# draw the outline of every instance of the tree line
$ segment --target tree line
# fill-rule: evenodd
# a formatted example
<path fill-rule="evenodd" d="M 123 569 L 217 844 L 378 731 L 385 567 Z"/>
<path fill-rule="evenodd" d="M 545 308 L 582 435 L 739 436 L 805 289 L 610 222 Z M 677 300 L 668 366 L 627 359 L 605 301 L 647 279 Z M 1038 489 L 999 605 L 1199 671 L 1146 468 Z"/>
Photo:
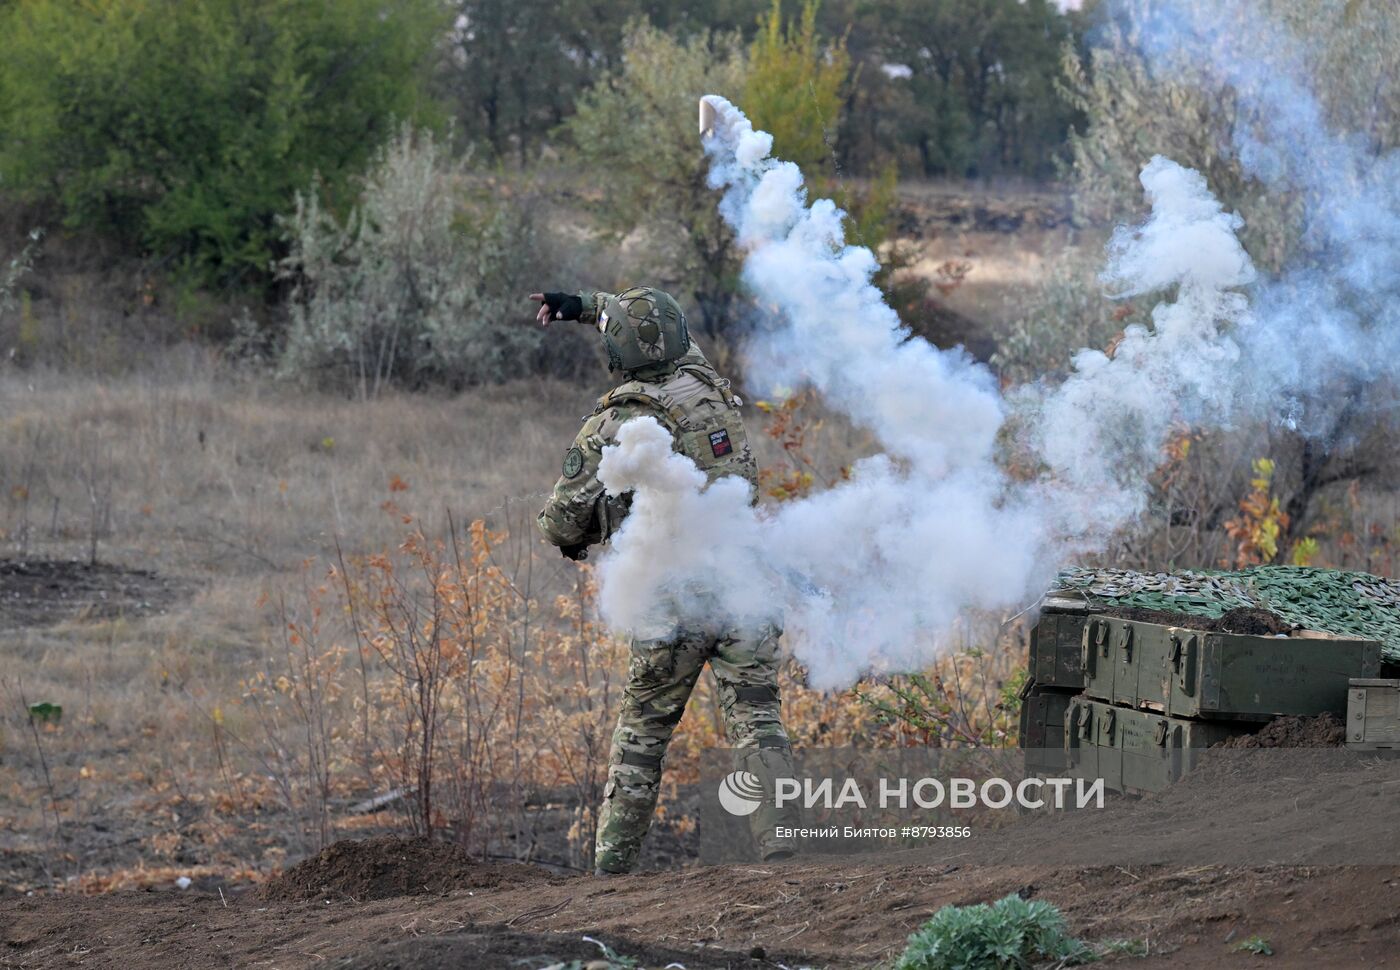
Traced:
<path fill-rule="evenodd" d="M 589 156 L 587 136 L 573 123 L 582 107 L 625 73 L 630 40 L 646 29 L 719 60 L 762 41 L 763 30 L 808 18 L 810 51 L 842 67 L 833 87 L 800 86 L 784 93 L 798 113 L 766 112 L 775 121 L 799 116 L 787 140 L 817 140 L 823 166 L 846 175 L 876 175 L 893 166 L 906 176 L 1050 175 L 1076 113 L 1054 90 L 1061 48 L 1077 36 L 1077 23 L 1046 0 L 826 0 L 821 4 L 771 0 L 466 0 L 298 0 L 99 0 L 27 0 L 0 5 L 0 194 L 72 229 L 91 230 L 220 285 L 269 282 L 274 261 L 287 253 L 279 223 L 299 191 L 316 182 L 334 208 L 349 206 L 371 155 L 405 122 L 451 135 L 477 162 L 513 170 Z M 608 133 L 618 151 L 646 152 L 622 132 Z M 645 107 L 660 113 L 690 110 L 668 102 Z M 730 93 L 745 107 L 743 86 Z M 814 155 L 796 143 L 791 155 Z"/>
<path fill-rule="evenodd" d="M 853 82 L 844 93 L 842 117 L 826 120 L 840 130 L 836 153 L 845 170 L 867 175 L 894 158 L 905 176 L 1050 175 L 1075 113 L 1054 89 L 1063 47 L 1082 35 L 1085 16 L 1063 12 L 1048 0 L 827 0 L 814 8 L 819 34 L 841 44 L 851 61 Z M 489 145 L 495 154 L 527 161 L 550 140 L 553 128 L 571 116 L 578 98 L 601 74 L 620 67 L 628 23 L 642 18 L 684 43 L 699 35 L 732 33 L 748 44 L 764 27 L 771 0 L 706 0 L 681 5 L 659 0 L 565 0 L 561 3 L 472 0 L 458 4 L 443 92 L 463 131 Z M 789 1 L 788 14 L 797 17 L 802 7 Z"/>

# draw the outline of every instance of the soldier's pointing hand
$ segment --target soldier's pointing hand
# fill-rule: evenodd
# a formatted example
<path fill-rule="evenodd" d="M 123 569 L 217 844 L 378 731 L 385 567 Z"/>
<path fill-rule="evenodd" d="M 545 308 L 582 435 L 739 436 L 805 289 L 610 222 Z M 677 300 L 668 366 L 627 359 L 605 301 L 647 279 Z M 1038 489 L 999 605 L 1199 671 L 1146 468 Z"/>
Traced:
<path fill-rule="evenodd" d="M 581 318 L 583 310 L 582 298 L 575 294 L 548 292 L 548 293 L 530 293 L 530 299 L 541 303 L 535 319 L 540 325 L 546 327 L 554 320 L 567 320 L 576 321 Z"/>

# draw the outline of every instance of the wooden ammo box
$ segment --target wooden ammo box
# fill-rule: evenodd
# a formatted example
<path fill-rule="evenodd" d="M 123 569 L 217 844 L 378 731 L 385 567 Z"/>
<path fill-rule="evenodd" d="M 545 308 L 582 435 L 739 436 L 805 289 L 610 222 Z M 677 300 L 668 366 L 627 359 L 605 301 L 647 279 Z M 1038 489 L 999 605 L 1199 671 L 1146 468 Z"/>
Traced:
<path fill-rule="evenodd" d="M 1083 686 L 1082 653 L 1081 645 L 1084 626 L 1090 612 L 1084 601 L 1049 597 L 1042 605 L 1042 611 L 1036 624 L 1030 632 L 1028 673 L 1036 686 L 1066 688 L 1077 692 Z"/>
<path fill-rule="evenodd" d="M 1020 719 L 1020 747 L 1025 750 L 1025 761 L 1028 774 L 1063 771 L 1066 765 L 1064 738 L 1065 713 L 1075 692 L 1060 688 L 1046 687 L 1030 682 L 1022 692 Z"/>
<path fill-rule="evenodd" d="M 1400 679 L 1351 679 L 1349 694 L 1346 725 L 1346 743 L 1349 748 L 1367 750 L 1400 749 Z"/>
<path fill-rule="evenodd" d="M 1175 716 L 1263 721 L 1278 715 L 1314 715 L 1330 712 L 1340 715 L 1346 710 L 1350 678 L 1377 676 L 1381 662 L 1381 645 L 1378 641 L 1310 636 L 1276 637 L 1198 631 L 1152 623 L 1097 616 L 1087 618 L 1080 641 L 1085 693 L 1093 698 Z"/>
<path fill-rule="evenodd" d="M 1246 722 L 1217 722 L 1195 721 L 1121 707 L 1083 697 L 1072 698 L 1066 711 L 1065 741 L 1069 775 L 1089 779 L 1102 778 L 1108 790 L 1130 793 L 1162 791 L 1195 766 L 1198 751 L 1234 736 L 1248 732 L 1255 726 Z"/>

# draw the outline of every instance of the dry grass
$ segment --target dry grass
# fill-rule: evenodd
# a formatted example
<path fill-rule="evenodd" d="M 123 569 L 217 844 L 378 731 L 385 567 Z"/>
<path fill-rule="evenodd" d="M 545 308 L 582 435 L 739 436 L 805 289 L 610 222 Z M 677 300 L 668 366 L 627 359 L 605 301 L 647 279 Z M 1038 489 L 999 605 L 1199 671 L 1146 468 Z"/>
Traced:
<path fill-rule="evenodd" d="M 337 534 L 359 548 L 379 546 L 395 537 L 379 505 L 392 494 L 398 504 L 424 515 L 450 510 L 461 519 L 489 516 L 511 498 L 535 501 L 552 484 L 557 458 L 592 400 L 587 388 L 524 381 L 450 397 L 393 394 L 365 404 L 254 379 L 237 379 L 191 348 L 169 354 L 158 371 L 103 379 L 75 373 L 19 372 L 0 374 L 0 462 L 6 488 L 0 536 L 10 553 L 61 557 L 86 553 L 93 523 L 90 485 L 110 493 L 110 525 L 100 524 L 102 558 L 220 574 L 257 574 L 292 566 L 303 556 L 326 551 Z"/>
<path fill-rule="evenodd" d="M 1071 245 L 1067 234 L 1057 230 L 1012 235 L 994 232 L 950 231 L 920 242 L 917 259 L 910 265 L 910 271 L 936 282 L 940 280 L 939 269 L 951 261 L 965 263 L 968 273 L 959 284 L 940 297 L 948 308 L 973 320 L 983 323 L 991 336 L 999 336 L 1012 317 L 1006 296 L 1009 291 L 1033 285 L 1042 274 L 1047 261 L 1061 258 L 1063 250 Z"/>
<path fill-rule="evenodd" d="M 294 717 L 268 735 L 258 698 L 280 706 L 298 698 L 275 683 L 286 666 L 283 601 L 297 622 L 309 622 L 306 582 L 317 587 L 340 546 L 349 557 L 397 549 L 414 527 L 441 537 L 449 514 L 460 526 L 479 518 L 510 536 L 500 550 L 511 576 L 539 564 L 528 590 L 543 621 L 564 619 L 552 597 L 575 586 L 579 573 L 536 539 L 530 520 L 555 479 L 567 443 L 601 388 L 526 380 L 457 394 L 391 394 L 365 402 L 305 391 L 231 368 L 199 342 L 131 355 L 125 341 L 101 338 L 101 327 L 124 313 L 78 291 L 48 332 L 72 369 L 0 369 L 0 559 L 88 559 L 155 571 L 180 583 L 186 595 L 155 615 L 84 616 L 0 632 L 0 886 L 69 881 L 80 889 L 169 883 L 175 873 L 251 879 L 315 845 L 315 836 L 289 806 L 276 766 L 306 750 Z M 997 703 L 1025 657 L 1023 642 L 969 626 L 958 649 L 903 695 L 881 695 L 907 719 L 892 730 L 849 695 L 835 698 L 807 691 L 785 671 L 785 716 L 798 744 L 916 743 L 995 739 L 1010 727 Z M 947 223 L 950 194 L 938 186 L 906 188 L 905 204 L 945 222 L 920 234 L 918 271 L 934 276 L 948 259 L 972 264 L 965 281 L 946 295 L 949 306 L 997 330 L 1009 290 L 1030 282 L 1069 237 L 1060 230 L 980 231 Z M 1338 497 L 1326 513 L 1336 544 L 1324 561 L 1387 571 L 1393 566 L 1395 499 L 1355 491 Z M 353 652 L 326 682 L 331 789 L 337 799 L 370 792 L 354 756 Z M 818 486 L 873 447 L 868 435 L 808 403 L 805 457 Z M 701 748 L 718 743 L 721 729 L 707 681 L 703 681 L 669 759 L 671 785 L 691 781 Z M 597 745 L 610 719 L 585 704 L 610 702 L 596 668 L 587 682 L 569 685 L 580 740 Z M 319 596 L 326 628 L 317 659 L 356 644 L 334 586 Z M 1207 467 L 1182 500 L 1199 509 L 1209 496 L 1233 510 L 1229 476 Z M 749 429 L 762 465 L 778 472 L 786 456 L 755 414 Z M 359 832 L 395 820 L 384 814 L 332 816 L 331 835 Z M 32 731 L 24 703 L 61 704 L 64 720 Z M 622 673 L 617 644 L 566 654 L 613 661 L 613 685 Z M 564 740 L 555 722 L 541 714 L 535 744 Z M 550 681 L 528 657 L 514 669 L 528 670 L 543 701 Z M 410 778 L 402 765 L 387 765 L 372 784 Z M 454 692 L 467 674 L 448 665 L 444 676 Z M 1171 556 L 1155 547 L 1138 557 L 1159 564 Z M 139 279 L 122 291 L 139 304 Z"/>
<path fill-rule="evenodd" d="M 74 373 L 14 372 L 0 374 L 0 541 L 8 558 L 87 559 L 96 528 L 98 559 L 132 568 L 151 569 L 186 582 L 194 595 L 162 616 L 144 621 L 119 618 L 92 624 L 80 621 L 5 633 L 6 652 L 21 663 L 10 674 L 25 677 L 26 691 L 107 724 L 150 706 L 152 687 L 221 681 L 259 650 L 271 618 L 255 604 L 296 577 L 303 559 L 331 555 L 338 538 L 348 552 L 389 549 L 402 540 L 402 523 L 380 507 L 391 498 L 403 509 L 433 519 L 509 518 L 533 508 L 552 482 L 560 452 L 586 406 L 587 389 L 525 382 L 447 398 L 393 395 L 363 404 L 233 375 L 197 349 L 184 348 L 148 372 L 101 378 Z M 94 517 L 93 491 L 107 510 Z"/>
<path fill-rule="evenodd" d="M 196 347 L 182 347 L 137 372 L 108 377 L 37 370 L 0 372 L 0 558 L 88 559 L 95 530 L 99 560 L 177 578 L 191 594 L 159 616 L 70 619 L 56 625 L 4 630 L 4 723 L 0 731 L 0 756 L 24 769 L 9 774 L 0 790 L 0 849 L 37 850 L 50 837 L 39 816 L 48 801 L 18 695 L 63 705 L 64 723 L 41 734 L 65 820 L 165 805 L 169 798 L 203 789 L 217 770 L 206 710 L 221 698 L 238 697 L 240 679 L 265 656 L 275 617 L 259 600 L 293 586 L 304 560 L 332 556 L 337 538 L 349 554 L 393 548 L 404 538 L 403 522 L 382 508 L 387 500 L 432 522 L 483 517 L 502 525 L 521 525 L 553 482 L 560 454 L 592 400 L 588 388 L 526 381 L 450 397 L 399 394 L 362 404 L 238 375 Z M 82 873 L 102 861 L 58 854 L 60 872 Z M 84 842 L 79 831 L 62 842 Z"/>

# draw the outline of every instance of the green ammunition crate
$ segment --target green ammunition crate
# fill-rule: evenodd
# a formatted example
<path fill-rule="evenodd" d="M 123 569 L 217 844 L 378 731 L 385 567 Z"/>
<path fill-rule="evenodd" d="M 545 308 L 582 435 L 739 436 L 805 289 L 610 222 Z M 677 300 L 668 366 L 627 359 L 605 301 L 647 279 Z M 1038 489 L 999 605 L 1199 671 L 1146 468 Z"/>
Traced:
<path fill-rule="evenodd" d="M 1020 719 L 1020 747 L 1026 751 L 1026 767 L 1029 774 L 1062 771 L 1065 767 L 1064 725 L 1066 709 L 1076 693 L 1072 690 L 1042 686 L 1031 681 L 1022 692 Z"/>
<path fill-rule="evenodd" d="M 1278 637 L 1206 632 L 1151 623 L 1098 616 L 1086 620 L 1080 642 L 1085 695 L 1112 703 L 1175 716 L 1262 721 L 1280 715 L 1345 714 L 1349 679 L 1377 676 L 1382 659 L 1379 641 L 1306 636 Z"/>
<path fill-rule="evenodd" d="M 1346 728 L 1346 746 L 1360 750 L 1400 749 L 1400 680 L 1361 678 L 1350 681 Z"/>
<path fill-rule="evenodd" d="M 1069 775 L 1088 779 L 1103 778 L 1107 789 L 1127 793 L 1155 792 L 1167 788 L 1195 766 L 1198 752 L 1228 738 L 1245 733 L 1255 727 L 1247 722 L 1217 722 L 1195 721 L 1116 706 L 1080 696 L 1071 700 L 1066 712 L 1065 742 Z"/>
<path fill-rule="evenodd" d="M 1052 599 L 1043 603 L 1041 615 L 1030 633 L 1028 671 L 1031 679 L 1039 686 L 1065 688 L 1077 691 L 1083 687 L 1082 653 L 1081 643 L 1084 625 L 1090 611 L 1081 601 Z"/>

